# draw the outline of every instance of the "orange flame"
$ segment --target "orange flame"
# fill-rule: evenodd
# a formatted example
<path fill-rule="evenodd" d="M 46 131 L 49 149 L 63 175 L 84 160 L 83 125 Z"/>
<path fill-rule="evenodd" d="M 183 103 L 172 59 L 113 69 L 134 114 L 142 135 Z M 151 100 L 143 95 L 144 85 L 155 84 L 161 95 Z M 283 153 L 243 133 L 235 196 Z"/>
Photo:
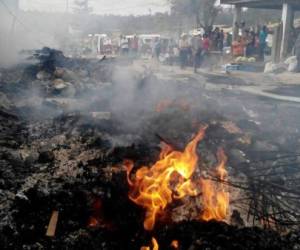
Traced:
<path fill-rule="evenodd" d="M 207 221 L 214 219 L 218 220 L 222 220 L 226 217 L 229 205 L 229 195 L 223 182 L 227 177 L 227 172 L 225 168 L 225 165 L 227 161 L 227 158 L 223 150 L 219 150 L 217 155 L 219 163 L 216 169 L 217 176 L 221 182 L 217 185 L 213 181 L 206 179 L 207 180 L 201 179 L 201 183 L 203 199 L 203 204 L 204 208 L 203 213 L 200 218 Z"/>
<path fill-rule="evenodd" d="M 97 227 L 102 224 L 103 220 L 102 219 L 101 212 L 102 214 L 102 203 L 100 199 L 95 198 L 92 205 L 92 215 L 89 219 L 88 224 L 89 227 Z"/>
<path fill-rule="evenodd" d="M 179 244 L 178 240 L 173 240 L 171 243 L 171 247 L 175 249 L 178 249 L 179 248 Z"/>
<path fill-rule="evenodd" d="M 94 227 L 98 228 L 102 227 L 101 228 L 111 229 L 113 228 L 113 224 L 112 224 L 104 218 L 104 211 L 103 204 L 100 198 L 94 197 L 91 210 L 91 215 L 88 220 L 88 227 L 90 227 L 94 228 Z"/>
<path fill-rule="evenodd" d="M 192 178 L 196 168 L 199 158 L 196 151 L 198 143 L 204 138 L 205 132 L 207 127 L 203 127 L 198 133 L 192 141 L 190 141 L 183 152 L 173 150 L 168 146 L 163 147 L 160 155 L 160 159 L 150 168 L 144 166 L 138 169 L 133 180 L 129 179 L 133 168 L 133 162 L 129 161 L 125 161 L 124 165 L 126 165 L 128 182 L 130 187 L 129 198 L 135 203 L 142 206 L 146 209 L 144 224 L 145 230 L 152 230 L 158 217 L 164 214 L 165 207 L 175 199 L 181 199 L 187 196 L 196 196 L 200 194 L 198 186 L 193 182 Z M 224 187 L 219 187 L 213 183 L 207 180 L 201 180 L 201 186 L 203 197 L 203 219 L 213 219 L 222 220 L 226 217 L 229 200 L 229 196 Z M 228 175 L 225 169 L 226 157 L 223 151 L 219 151 L 218 156 L 220 163 L 217 168 L 217 172 L 221 180 Z"/>
<path fill-rule="evenodd" d="M 155 238 L 152 238 L 152 242 L 153 248 L 152 250 L 159 250 L 159 246 Z M 144 246 L 139 249 L 141 250 L 151 250 L 151 248 L 150 247 L 146 247 Z"/>

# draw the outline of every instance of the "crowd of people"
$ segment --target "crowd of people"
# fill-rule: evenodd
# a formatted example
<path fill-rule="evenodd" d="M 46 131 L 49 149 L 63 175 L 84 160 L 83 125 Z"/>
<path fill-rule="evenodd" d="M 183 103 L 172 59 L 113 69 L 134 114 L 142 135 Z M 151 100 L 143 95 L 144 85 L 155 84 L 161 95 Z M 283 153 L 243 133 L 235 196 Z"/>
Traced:
<path fill-rule="evenodd" d="M 212 31 L 204 33 L 198 32 L 190 35 L 183 33 L 177 43 L 174 39 L 169 39 L 166 45 L 159 36 L 152 39 L 147 48 L 152 57 L 159 61 L 162 55 L 170 65 L 177 63 L 183 69 L 189 66 L 193 66 L 195 72 L 208 59 L 211 52 L 218 53 L 222 56 L 225 47 L 230 49 L 232 56 L 236 57 L 240 56 L 249 57 L 254 57 L 260 60 L 264 60 L 265 51 L 267 44 L 266 40 L 269 32 L 266 26 L 264 26 L 256 32 L 252 29 L 242 28 L 239 33 L 236 40 L 234 41 L 231 33 L 227 32 L 226 33 L 221 29 L 217 27 Z M 145 45 L 142 44 L 137 35 L 135 35 L 129 38 L 121 34 L 119 42 L 119 53 L 124 56 L 129 55 L 137 56 L 143 53 Z"/>
<path fill-rule="evenodd" d="M 191 39 L 187 34 L 182 34 L 179 43 L 179 51 L 180 65 L 183 69 L 187 66 L 191 64 L 194 66 L 195 73 L 197 70 L 203 63 L 209 55 L 210 51 L 216 51 L 221 53 L 219 54 L 223 54 L 223 50 L 224 46 L 231 46 L 232 35 L 228 33 L 225 34 L 223 30 L 217 27 L 213 31 L 202 34 L 200 32 L 196 33 Z"/>
<path fill-rule="evenodd" d="M 130 39 L 123 35 L 121 35 L 120 38 L 119 46 L 119 50 L 121 55 L 128 55 L 129 53 L 129 52 L 133 54 L 137 55 L 139 47 L 139 40 L 137 36 L 135 35 Z"/>
<path fill-rule="evenodd" d="M 241 35 L 238 36 L 237 40 L 232 43 L 232 52 L 233 56 L 234 56 L 257 57 L 259 60 L 264 61 L 264 57 L 267 44 L 267 37 L 269 33 L 268 29 L 265 25 L 261 28 L 257 30 L 259 31 L 255 31 L 254 29 L 248 29 L 246 28 L 241 31 Z"/>

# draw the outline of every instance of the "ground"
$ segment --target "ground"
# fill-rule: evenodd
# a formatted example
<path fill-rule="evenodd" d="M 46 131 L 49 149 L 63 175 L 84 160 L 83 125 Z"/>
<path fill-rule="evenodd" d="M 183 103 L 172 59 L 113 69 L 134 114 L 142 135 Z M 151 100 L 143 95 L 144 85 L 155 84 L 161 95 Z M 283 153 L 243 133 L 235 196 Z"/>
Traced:
<path fill-rule="evenodd" d="M 157 65 L 157 64 L 145 61 L 137 61 L 134 66 L 138 70 L 148 67 L 155 72 L 157 76 L 163 79 L 174 79 L 174 78 L 183 80 L 193 79 L 203 84 L 210 85 L 214 88 L 239 90 L 275 99 L 289 101 L 300 102 L 300 83 L 299 74 L 295 73 L 291 73 L 271 74 L 255 72 L 232 71 L 228 73 L 225 73 L 220 70 L 209 71 L 206 69 L 201 69 L 195 74 L 192 68 L 188 68 L 185 70 L 180 69 L 180 67 L 176 66 Z M 146 66 L 141 68 L 141 64 Z M 283 91 L 275 91 L 279 89 Z"/>
<path fill-rule="evenodd" d="M 67 59 L 55 51 L 49 51 L 60 59 L 57 66 L 43 56 L 40 64 L 19 65 L 10 69 L 1 69 L 0 88 L 1 107 L 0 134 L 1 155 L 0 178 L 0 246 L 4 249 L 137 249 L 149 243 L 152 236 L 156 237 L 163 249 L 171 249 L 170 242 L 175 239 L 180 241 L 181 249 L 239 249 L 242 245 L 246 249 L 298 249 L 300 241 L 299 232 L 299 195 L 298 190 L 300 174 L 299 85 L 296 75 L 272 75 L 236 72 L 225 73 L 201 70 L 195 75 L 191 69 L 181 70 L 176 66 L 172 67 L 156 64 L 149 61 L 119 62 Z M 202 158 L 197 171 L 207 177 L 217 160 L 216 153 L 222 147 L 228 157 L 227 169 L 230 177 L 229 182 L 231 199 L 230 212 L 226 220 L 231 226 L 218 222 L 207 223 L 196 221 L 198 212 L 192 199 L 186 204 L 176 204 L 158 224 L 153 232 L 145 232 L 143 228 L 143 209 L 132 203 L 127 197 L 128 185 L 123 165 L 125 159 L 135 160 L 135 168 L 154 163 L 158 157 L 161 140 L 181 151 L 201 127 L 208 125 L 205 137 L 196 150 Z M 53 210 L 60 213 L 55 237 L 49 238 L 44 235 Z M 268 226 L 286 234 L 254 227 L 252 225 Z M 52 67 L 50 73 L 44 70 Z"/>

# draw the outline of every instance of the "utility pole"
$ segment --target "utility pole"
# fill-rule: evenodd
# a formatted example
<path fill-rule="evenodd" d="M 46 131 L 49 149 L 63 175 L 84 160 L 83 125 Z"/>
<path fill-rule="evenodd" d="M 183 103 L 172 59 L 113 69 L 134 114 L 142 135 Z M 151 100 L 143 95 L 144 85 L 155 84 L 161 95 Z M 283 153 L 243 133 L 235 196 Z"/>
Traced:
<path fill-rule="evenodd" d="M 85 0 L 85 8 L 88 13 L 89 11 L 89 0 Z"/>
<path fill-rule="evenodd" d="M 68 15 L 69 11 L 69 0 L 66 0 L 66 12 Z"/>
<path fill-rule="evenodd" d="M 69 35 L 70 29 L 70 21 L 69 4 L 69 0 L 66 0 L 66 4 L 65 8 L 66 6 L 65 13 L 65 33 L 63 41 L 61 45 L 62 50 L 67 49 L 67 48 L 69 44 L 69 37 L 70 33 Z"/>
<path fill-rule="evenodd" d="M 152 9 L 151 8 L 147 9 L 149 10 L 149 14 L 151 17 L 152 13 Z"/>
<path fill-rule="evenodd" d="M 16 41 L 15 42 L 16 26 L 17 19 L 19 12 L 19 0 L 16 0 L 11 2 L 11 9 L 14 14 L 14 16 L 12 17 L 10 29 L 8 39 L 8 43 L 7 45 L 9 49 L 9 47 L 13 47 L 13 49 L 15 49 Z"/>
<path fill-rule="evenodd" d="M 89 7 L 89 0 L 75 0 L 75 4 L 77 8 L 76 7 L 77 12 L 81 13 L 82 14 L 88 14 L 90 10 Z"/>

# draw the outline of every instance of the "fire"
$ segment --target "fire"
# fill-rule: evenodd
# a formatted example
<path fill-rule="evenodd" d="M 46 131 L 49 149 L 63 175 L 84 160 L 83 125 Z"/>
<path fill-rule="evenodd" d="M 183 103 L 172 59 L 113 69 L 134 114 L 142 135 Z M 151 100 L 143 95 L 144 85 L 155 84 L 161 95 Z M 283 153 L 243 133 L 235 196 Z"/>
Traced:
<path fill-rule="evenodd" d="M 153 248 L 152 250 L 159 250 L 159 246 L 155 238 L 152 238 L 152 242 Z M 146 247 L 144 246 L 139 249 L 141 250 L 151 250 L 151 248 L 150 247 Z"/>
<path fill-rule="evenodd" d="M 179 242 L 177 240 L 173 240 L 171 243 L 171 247 L 175 249 L 178 249 L 179 247 Z"/>
<path fill-rule="evenodd" d="M 225 163 L 226 165 L 227 158 L 223 150 L 219 150 L 217 155 L 219 163 L 216 169 L 217 176 L 221 182 L 217 185 L 212 181 L 208 179 L 201 179 L 201 183 L 203 198 L 203 202 L 204 210 L 202 216 L 201 214 L 201 219 L 208 221 L 214 219 L 218 220 L 222 220 L 226 217 L 228 209 L 229 203 L 229 194 L 226 189 L 226 187 L 222 181 L 226 180 L 227 176 L 227 172 L 225 168 Z"/>
<path fill-rule="evenodd" d="M 92 204 L 92 215 L 89 219 L 88 224 L 89 227 L 97 227 L 102 224 L 103 220 L 102 219 L 101 213 L 102 209 L 102 203 L 100 199 L 94 198 L 94 200 Z"/>
<path fill-rule="evenodd" d="M 99 224 L 99 220 L 98 219 L 94 217 L 90 217 L 89 219 L 88 226 L 91 227 L 97 227 Z"/>
<path fill-rule="evenodd" d="M 104 211 L 103 204 L 100 198 L 94 197 L 93 196 L 94 201 L 93 199 L 91 210 L 91 215 L 88 220 L 88 227 L 97 228 L 102 228 L 111 229 L 113 228 L 113 224 L 105 219 L 104 216 Z"/>
<path fill-rule="evenodd" d="M 145 208 L 146 212 L 144 222 L 144 228 L 147 230 L 152 230 L 158 217 L 162 216 L 168 204 L 177 199 L 181 199 L 188 196 L 200 196 L 202 193 L 203 212 L 200 219 L 208 220 L 212 219 L 223 220 L 227 214 L 229 199 L 229 195 L 222 183 L 218 184 L 200 177 L 200 183 L 193 181 L 194 174 L 198 163 L 199 157 L 196 152 L 198 143 L 204 138 L 207 127 L 202 127 L 197 134 L 187 145 L 183 152 L 174 150 L 169 146 L 165 145 L 162 149 L 159 160 L 151 167 L 143 166 L 137 170 L 133 179 L 130 178 L 133 167 L 133 162 L 127 160 L 124 165 L 126 165 L 128 182 L 130 187 L 129 198 L 135 203 Z M 216 170 L 218 176 L 222 181 L 228 176 L 225 167 L 226 159 L 224 152 L 220 149 L 218 156 L 219 163 Z"/>

